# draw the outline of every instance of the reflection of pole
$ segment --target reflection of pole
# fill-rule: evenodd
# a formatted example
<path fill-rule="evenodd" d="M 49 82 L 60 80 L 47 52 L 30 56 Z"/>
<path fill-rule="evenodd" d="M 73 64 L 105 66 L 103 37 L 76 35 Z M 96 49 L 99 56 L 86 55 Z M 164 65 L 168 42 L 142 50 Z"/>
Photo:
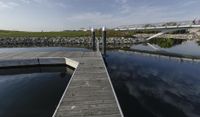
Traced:
<path fill-rule="evenodd" d="M 102 29 L 102 54 L 106 55 L 106 30 L 104 26 Z"/>
<path fill-rule="evenodd" d="M 92 27 L 91 31 L 92 35 L 92 49 L 95 50 L 95 46 L 96 44 L 95 39 L 96 41 L 95 32 L 95 31 Z"/>
<path fill-rule="evenodd" d="M 96 51 L 99 52 L 99 40 L 97 38 L 96 43 L 97 43 L 96 46 Z"/>

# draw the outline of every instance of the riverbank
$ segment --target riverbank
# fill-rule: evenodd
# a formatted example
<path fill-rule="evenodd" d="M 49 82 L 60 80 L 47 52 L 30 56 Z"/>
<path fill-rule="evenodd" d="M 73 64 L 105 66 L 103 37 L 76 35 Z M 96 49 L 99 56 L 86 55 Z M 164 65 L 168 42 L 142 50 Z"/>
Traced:
<path fill-rule="evenodd" d="M 91 37 L 87 36 L 89 37 L 0 37 L 0 48 L 9 47 L 84 47 L 89 48 L 92 46 L 92 42 Z M 138 34 L 133 36 L 136 36 L 131 38 L 119 37 L 111 37 L 107 38 L 107 47 L 111 49 L 114 48 L 127 48 L 131 46 L 132 44 L 144 42 L 146 38 L 150 36 L 150 34 Z M 181 39 L 185 40 L 192 39 L 199 40 L 196 38 L 188 38 L 191 36 L 185 35 L 164 35 L 160 37 L 162 38 L 166 38 Z M 99 38 L 98 36 L 97 39 L 101 40 L 100 36 Z"/>
<path fill-rule="evenodd" d="M 0 37 L 0 47 L 53 47 L 58 46 L 67 47 L 90 47 L 92 42 L 91 37 Z M 132 44 L 139 42 L 144 41 L 144 39 L 132 38 L 117 37 L 113 37 L 111 38 L 107 38 L 107 43 L 110 47 L 110 45 L 116 45 L 117 47 L 123 45 L 127 45 Z M 102 39 L 98 38 L 96 38 L 100 40 Z M 112 46 L 114 47 L 116 46 Z M 126 47 L 128 46 L 124 46 Z"/>
<path fill-rule="evenodd" d="M 72 31 L 52 32 L 33 32 L 13 31 L 4 31 L 0 30 L 0 46 L 1 48 L 6 47 L 59 47 L 91 47 L 91 41 L 92 43 L 91 36 L 91 32 L 89 31 Z M 130 47 L 132 44 L 144 42 L 147 38 L 155 34 L 152 33 L 148 34 L 141 33 L 139 34 L 135 34 L 135 32 L 125 31 L 118 31 L 108 30 L 107 33 L 107 42 L 108 48 L 123 48 Z M 197 35 L 191 34 L 165 34 L 158 37 L 159 38 L 163 38 L 182 39 L 186 40 L 191 39 L 200 40 L 200 39 Z M 100 30 L 96 30 L 96 35 L 97 39 L 101 40 L 101 32 Z"/>

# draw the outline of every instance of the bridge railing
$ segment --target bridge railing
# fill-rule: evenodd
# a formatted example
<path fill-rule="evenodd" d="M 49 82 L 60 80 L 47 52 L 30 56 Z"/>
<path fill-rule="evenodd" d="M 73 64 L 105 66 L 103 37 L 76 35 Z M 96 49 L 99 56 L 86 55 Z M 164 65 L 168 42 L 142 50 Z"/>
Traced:
<path fill-rule="evenodd" d="M 145 29 L 143 28 L 150 29 L 161 28 L 165 27 L 166 28 L 171 28 L 169 27 L 173 28 L 178 27 L 188 26 L 188 27 L 194 24 L 193 23 L 192 21 L 180 21 L 178 22 L 166 22 L 156 23 L 142 24 L 127 25 L 120 26 L 115 28 L 116 29 Z"/>

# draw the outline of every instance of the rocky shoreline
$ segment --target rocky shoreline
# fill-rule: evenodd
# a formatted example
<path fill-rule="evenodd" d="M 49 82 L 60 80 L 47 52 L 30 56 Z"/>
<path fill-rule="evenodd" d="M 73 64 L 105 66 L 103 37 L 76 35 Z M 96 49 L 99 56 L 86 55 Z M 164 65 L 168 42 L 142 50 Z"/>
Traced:
<path fill-rule="evenodd" d="M 0 45 L 1 49 L 3 47 L 54 47 L 58 46 L 65 47 L 91 47 L 92 44 L 90 43 L 92 42 L 91 37 L 0 37 Z M 136 34 L 138 35 L 134 35 L 133 38 L 115 37 L 113 37 L 107 38 L 107 42 L 108 46 L 117 47 L 119 47 L 125 45 L 126 48 L 128 44 L 129 45 L 136 43 L 139 43 L 145 41 L 146 38 L 152 35 L 153 34 Z M 182 35 L 184 34 L 178 35 L 170 35 L 166 34 L 159 37 L 161 38 L 165 38 L 184 39 L 197 39 L 193 37 L 190 36 L 192 35 Z M 96 38 L 100 40 L 102 39 L 100 38 Z"/>
<path fill-rule="evenodd" d="M 8 37 L 2 38 L 1 36 L 0 41 L 0 47 L 32 47 L 40 46 L 44 47 L 53 46 L 72 46 L 90 46 L 92 41 L 91 42 L 91 37 Z M 131 38 L 125 38 L 121 37 L 123 38 L 109 38 L 107 39 L 107 43 L 108 45 L 113 44 L 131 44 L 135 43 L 139 41 L 143 41 L 141 39 Z M 101 40 L 100 37 L 99 40 Z"/>

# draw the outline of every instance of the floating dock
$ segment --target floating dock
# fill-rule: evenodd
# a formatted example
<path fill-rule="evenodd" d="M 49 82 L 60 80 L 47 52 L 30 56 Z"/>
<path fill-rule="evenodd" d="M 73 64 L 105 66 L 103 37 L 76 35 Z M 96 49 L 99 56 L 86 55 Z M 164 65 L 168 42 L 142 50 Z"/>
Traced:
<path fill-rule="evenodd" d="M 102 56 L 100 52 L 18 52 L 16 53 L 0 53 L 0 67 L 16 67 L 23 66 L 46 65 L 54 65 L 65 64 L 75 68 L 74 74 L 73 74 L 71 79 L 55 111 L 53 117 L 123 117 L 123 115 L 113 87 Z"/>

